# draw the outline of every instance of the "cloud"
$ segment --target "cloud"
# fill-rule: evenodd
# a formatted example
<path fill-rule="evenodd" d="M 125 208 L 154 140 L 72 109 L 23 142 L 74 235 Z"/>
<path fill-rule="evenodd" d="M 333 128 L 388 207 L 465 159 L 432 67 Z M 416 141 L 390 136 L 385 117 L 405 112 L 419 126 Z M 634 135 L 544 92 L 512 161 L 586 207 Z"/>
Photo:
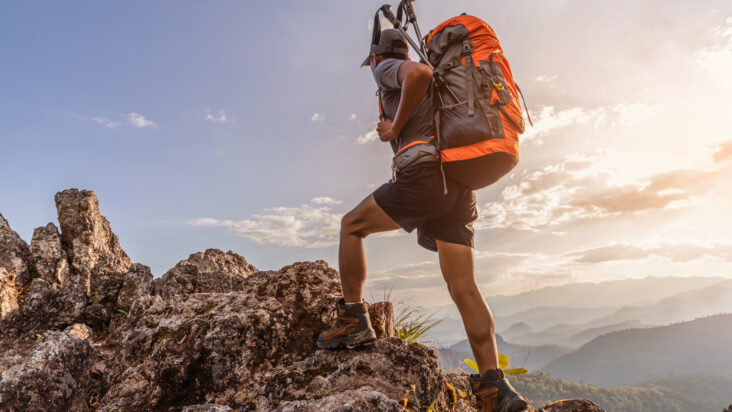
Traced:
<path fill-rule="evenodd" d="M 544 74 L 546 75 L 540 75 L 535 78 L 535 81 L 542 83 L 551 83 L 558 79 L 558 75 L 548 75 Z"/>
<path fill-rule="evenodd" d="M 718 84 L 730 89 L 729 80 L 729 73 L 732 72 L 732 17 L 727 17 L 726 23 L 715 28 L 715 42 L 698 50 L 696 54 L 697 61 L 715 78 L 718 80 Z"/>
<path fill-rule="evenodd" d="M 219 110 L 218 115 L 214 115 L 209 112 L 209 109 L 207 109 L 206 119 L 211 122 L 216 123 L 224 123 L 228 121 L 228 119 L 224 111 L 223 110 Z"/>
<path fill-rule="evenodd" d="M 379 140 L 379 136 L 375 128 L 372 130 L 362 135 L 358 136 L 356 140 L 360 144 L 364 144 L 375 141 Z"/>
<path fill-rule="evenodd" d="M 623 260 L 639 260 L 654 257 L 658 257 L 675 262 L 687 262 L 697 260 L 707 256 L 732 261 L 732 244 L 719 242 L 707 244 L 691 241 L 682 241 L 680 242 L 663 242 L 659 244 L 642 246 L 637 244 L 617 243 L 595 247 L 569 253 L 564 255 L 572 258 L 575 263 L 593 264 Z"/>
<path fill-rule="evenodd" d="M 350 113 L 349 120 L 353 120 L 352 121 L 357 119 L 357 115 L 354 113 L 352 113 L 351 115 Z"/>
<path fill-rule="evenodd" d="M 498 201 L 489 202 L 480 208 L 478 220 L 474 224 L 475 229 L 487 229 L 508 228 L 533 231 L 549 228 L 572 221 L 636 214 L 687 206 L 695 197 L 705 194 L 718 185 L 727 168 L 721 168 L 710 170 L 680 169 L 663 172 L 620 185 L 611 183 L 612 171 L 596 167 L 602 154 L 580 156 L 567 156 L 559 163 L 545 167 L 527 175 L 518 183 L 503 188 Z"/>
<path fill-rule="evenodd" d="M 325 116 L 325 115 L 317 113 L 314 113 L 311 118 L 311 122 L 320 122 L 324 120 Z"/>
<path fill-rule="evenodd" d="M 337 205 L 342 203 L 342 201 L 333 199 L 329 197 L 315 197 L 310 200 L 311 203 L 322 205 Z"/>
<path fill-rule="evenodd" d="M 150 127 L 154 129 L 158 129 L 158 125 L 154 122 L 145 118 L 143 115 L 135 112 L 131 112 L 127 114 L 128 122 L 135 127 L 140 128 Z"/>
<path fill-rule="evenodd" d="M 266 209 L 248 219 L 238 220 L 222 220 L 211 218 L 199 218 L 185 223 L 198 227 L 225 227 L 233 230 L 236 235 L 247 238 L 258 244 L 273 244 L 290 247 L 317 248 L 329 247 L 338 243 L 340 228 L 340 222 L 343 214 L 332 211 L 331 206 L 342 202 L 326 197 L 316 197 L 311 200 L 310 204 L 305 204 L 295 207 L 278 207 Z M 319 207 L 315 205 L 327 205 Z"/>
<path fill-rule="evenodd" d="M 547 255 L 538 253 L 481 252 L 476 252 L 474 277 L 485 296 L 499 294 L 511 294 L 540 287 L 565 283 L 574 279 L 576 268 L 566 266 L 567 258 L 555 259 Z M 438 260 L 431 260 L 396 267 L 391 269 L 369 272 L 367 279 L 367 289 L 372 291 L 391 290 L 393 295 L 397 299 L 418 297 L 421 302 L 432 306 L 451 302 Z"/>
<path fill-rule="evenodd" d="M 545 106 L 537 113 L 532 113 L 533 127 L 529 126 L 521 137 L 521 141 L 528 141 L 546 136 L 555 129 L 566 127 L 573 124 L 584 123 L 592 121 L 597 125 L 601 124 L 606 118 L 606 110 L 602 108 L 591 110 L 579 107 L 561 110 L 558 113 L 553 106 Z"/>
<path fill-rule="evenodd" d="M 92 117 L 90 120 L 103 125 L 111 129 L 114 129 L 122 125 L 122 123 L 109 120 L 109 119 L 103 116 L 98 116 L 96 117 Z"/>
<path fill-rule="evenodd" d="M 732 158 L 732 140 L 728 140 L 719 144 L 713 156 L 714 162 L 722 162 Z"/>

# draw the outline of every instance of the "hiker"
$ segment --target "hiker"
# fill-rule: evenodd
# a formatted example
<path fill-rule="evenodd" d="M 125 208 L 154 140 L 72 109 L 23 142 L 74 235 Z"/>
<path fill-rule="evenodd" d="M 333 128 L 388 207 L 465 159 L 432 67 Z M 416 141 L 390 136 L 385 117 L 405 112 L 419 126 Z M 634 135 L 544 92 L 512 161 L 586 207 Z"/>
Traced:
<path fill-rule="evenodd" d="M 401 229 L 411 233 L 416 228 L 418 245 L 438 253 L 441 270 L 449 292 L 460 313 L 480 374 L 470 376 L 471 385 L 481 411 L 517 412 L 526 410 L 526 402 L 507 380 L 499 367 L 493 317 L 476 284 L 473 265 L 473 222 L 477 217 L 475 191 L 443 175 L 434 140 L 436 136 L 431 85 L 433 70 L 427 65 L 409 60 L 409 47 L 398 29 L 388 29 L 373 36 L 369 55 L 361 66 L 370 66 L 379 91 L 380 122 L 376 128 L 381 141 L 389 142 L 395 154 L 392 180 L 382 185 L 342 218 L 339 251 L 339 267 L 343 296 L 336 304 L 338 316 L 335 326 L 319 335 L 317 345 L 326 349 L 351 348 L 374 341 L 376 337 L 368 316 L 368 305 L 362 298 L 366 274 L 366 263 L 363 239 L 373 233 Z"/>

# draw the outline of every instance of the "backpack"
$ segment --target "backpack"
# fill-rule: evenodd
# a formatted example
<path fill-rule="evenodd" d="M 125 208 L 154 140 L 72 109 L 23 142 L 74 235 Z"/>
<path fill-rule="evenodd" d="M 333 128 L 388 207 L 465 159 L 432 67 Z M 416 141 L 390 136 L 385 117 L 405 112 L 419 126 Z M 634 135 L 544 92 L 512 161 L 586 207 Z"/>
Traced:
<path fill-rule="evenodd" d="M 438 148 L 445 174 L 454 180 L 474 190 L 488 186 L 507 174 L 519 161 L 519 135 L 525 131 L 522 109 L 519 103 L 520 89 L 513 79 L 510 65 L 492 28 L 479 18 L 463 14 L 447 20 L 428 33 L 423 40 L 429 62 L 434 68 L 433 94 Z"/>

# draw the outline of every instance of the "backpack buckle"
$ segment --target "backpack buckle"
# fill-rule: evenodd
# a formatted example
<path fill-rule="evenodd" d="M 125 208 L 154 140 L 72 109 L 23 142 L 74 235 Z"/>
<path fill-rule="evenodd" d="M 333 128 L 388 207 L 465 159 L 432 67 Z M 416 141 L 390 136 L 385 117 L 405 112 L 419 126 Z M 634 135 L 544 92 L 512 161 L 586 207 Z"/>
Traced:
<path fill-rule="evenodd" d="M 463 41 L 463 46 L 462 55 L 465 56 L 472 54 L 474 51 L 470 39 L 467 39 Z"/>

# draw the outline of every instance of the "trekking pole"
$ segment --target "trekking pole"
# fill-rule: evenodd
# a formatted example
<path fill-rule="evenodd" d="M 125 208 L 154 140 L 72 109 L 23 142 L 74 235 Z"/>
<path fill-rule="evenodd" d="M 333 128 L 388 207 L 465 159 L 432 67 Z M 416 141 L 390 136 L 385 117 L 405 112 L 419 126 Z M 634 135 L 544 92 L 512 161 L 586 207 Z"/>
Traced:
<path fill-rule="evenodd" d="M 398 29 L 404 38 L 415 50 L 415 51 L 424 62 L 427 65 L 434 70 L 434 66 L 430 63 L 422 49 L 408 34 L 403 28 L 401 23 L 391 11 L 391 5 L 385 4 L 379 9 L 387 20 L 391 23 L 395 29 Z"/>
<path fill-rule="evenodd" d="M 408 18 L 407 21 L 413 25 L 415 32 L 419 41 L 421 50 L 426 54 L 426 49 L 424 46 L 423 37 L 419 28 L 415 11 L 414 10 L 414 0 L 402 0 L 399 8 L 404 10 Z"/>

